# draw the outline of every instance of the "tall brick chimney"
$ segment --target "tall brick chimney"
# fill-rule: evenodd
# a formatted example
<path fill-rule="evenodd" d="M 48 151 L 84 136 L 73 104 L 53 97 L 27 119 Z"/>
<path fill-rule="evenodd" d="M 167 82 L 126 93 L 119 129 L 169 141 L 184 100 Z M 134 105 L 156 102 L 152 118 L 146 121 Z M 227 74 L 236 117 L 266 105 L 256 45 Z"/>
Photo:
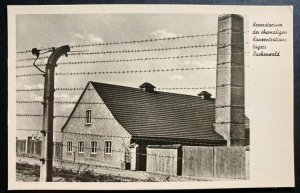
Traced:
<path fill-rule="evenodd" d="M 231 14 L 227 15 L 220 15 L 218 19 L 218 46 L 217 69 L 216 92 L 215 115 L 216 124 L 215 125 L 215 130 L 227 140 L 227 146 L 244 146 L 245 142 L 245 116 L 244 81 L 244 44 L 243 21 L 243 17 L 238 15 Z"/>

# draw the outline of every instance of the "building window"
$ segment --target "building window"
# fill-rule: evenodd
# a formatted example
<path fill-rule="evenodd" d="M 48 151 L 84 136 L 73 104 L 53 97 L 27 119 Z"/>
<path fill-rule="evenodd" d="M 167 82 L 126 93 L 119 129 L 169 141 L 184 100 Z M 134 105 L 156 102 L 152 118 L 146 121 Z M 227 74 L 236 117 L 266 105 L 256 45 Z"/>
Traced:
<path fill-rule="evenodd" d="M 84 151 L 84 142 L 83 141 L 79 141 L 78 144 L 78 153 L 83 153 Z"/>
<path fill-rule="evenodd" d="M 91 125 L 91 110 L 86 110 L 86 125 Z"/>
<path fill-rule="evenodd" d="M 67 144 L 67 152 L 69 153 L 73 151 L 72 141 L 68 141 Z"/>
<path fill-rule="evenodd" d="M 96 154 L 97 152 L 97 141 L 92 141 L 91 144 L 91 154 Z"/>
<path fill-rule="evenodd" d="M 105 141 L 105 154 L 111 154 L 112 152 L 112 148 L 111 150 L 112 144 L 112 142 L 110 141 Z"/>

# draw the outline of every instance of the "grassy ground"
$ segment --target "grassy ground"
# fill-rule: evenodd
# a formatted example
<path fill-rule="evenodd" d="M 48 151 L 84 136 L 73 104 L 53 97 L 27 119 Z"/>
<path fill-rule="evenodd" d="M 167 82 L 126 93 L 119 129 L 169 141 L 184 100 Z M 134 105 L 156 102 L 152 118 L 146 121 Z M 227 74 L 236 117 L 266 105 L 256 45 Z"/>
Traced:
<path fill-rule="evenodd" d="M 114 176 L 109 174 L 97 174 L 93 172 L 95 171 L 89 170 L 79 171 L 75 171 L 68 169 L 54 168 L 53 175 L 53 181 L 74 182 L 129 182 L 144 181 L 149 182 L 154 181 L 154 180 L 150 178 L 146 180 L 139 180 L 131 178 L 127 178 L 118 176 Z M 17 181 L 32 182 L 39 181 L 39 166 L 37 165 L 33 165 L 26 163 L 17 163 L 16 167 L 17 175 L 16 174 Z"/>
<path fill-rule="evenodd" d="M 22 164 L 18 163 L 16 165 L 16 177 L 17 181 L 30 182 L 34 182 L 39 181 L 39 166 L 37 165 L 30 165 L 26 163 Z"/>

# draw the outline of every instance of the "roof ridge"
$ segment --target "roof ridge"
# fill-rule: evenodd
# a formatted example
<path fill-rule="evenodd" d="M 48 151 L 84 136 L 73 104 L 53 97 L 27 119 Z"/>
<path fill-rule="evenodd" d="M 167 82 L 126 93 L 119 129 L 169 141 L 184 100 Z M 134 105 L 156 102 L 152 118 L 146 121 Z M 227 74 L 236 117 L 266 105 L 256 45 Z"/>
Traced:
<path fill-rule="evenodd" d="M 98 84 L 110 86 L 114 86 L 128 88 L 138 90 L 143 90 L 140 88 L 132 87 L 128 86 L 113 84 L 105 83 L 101 82 L 89 81 L 87 81 L 93 84 L 94 87 L 94 84 Z M 185 96 L 197 98 L 201 100 L 205 100 L 201 98 L 197 95 L 184 94 L 171 92 L 161 91 L 156 91 L 153 93 L 157 92 L 155 93 L 160 93 L 171 94 Z M 204 101 L 209 101 L 214 102 L 214 98 L 210 98 L 213 100 L 206 100 Z"/>

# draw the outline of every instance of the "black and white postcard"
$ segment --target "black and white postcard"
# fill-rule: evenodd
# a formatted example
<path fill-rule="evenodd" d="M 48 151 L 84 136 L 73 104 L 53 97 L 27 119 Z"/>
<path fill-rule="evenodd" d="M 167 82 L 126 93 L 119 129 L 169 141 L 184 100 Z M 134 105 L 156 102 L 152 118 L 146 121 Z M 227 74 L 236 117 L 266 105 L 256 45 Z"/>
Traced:
<path fill-rule="evenodd" d="M 293 135 L 293 9 L 289 6 L 224 6 L 168 5 L 78 5 L 74 6 L 8 6 L 8 20 L 9 120 L 9 189 L 69 189 L 78 190 L 125 189 L 192 189 L 215 188 L 280 187 L 294 187 Z"/>

